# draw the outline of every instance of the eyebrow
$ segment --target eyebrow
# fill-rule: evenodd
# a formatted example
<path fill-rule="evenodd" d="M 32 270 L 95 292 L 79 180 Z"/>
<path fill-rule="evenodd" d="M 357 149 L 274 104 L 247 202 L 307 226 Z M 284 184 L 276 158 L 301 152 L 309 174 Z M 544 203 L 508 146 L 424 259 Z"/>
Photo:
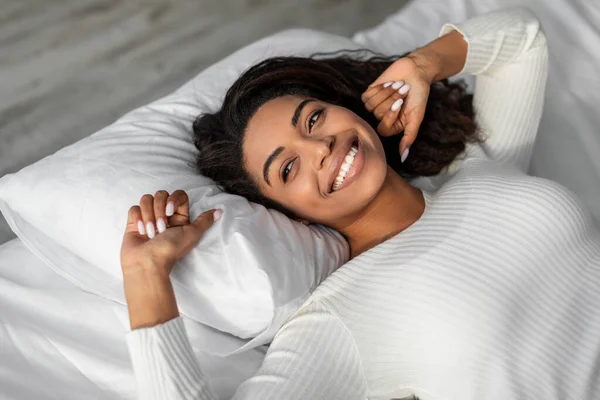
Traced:
<path fill-rule="evenodd" d="M 294 128 L 296 128 L 298 120 L 304 107 L 309 103 L 315 101 L 314 99 L 306 99 L 299 103 L 299 104 L 296 109 L 292 118 L 291 123 Z"/>
<path fill-rule="evenodd" d="M 285 148 L 281 146 L 271 153 L 265 162 L 263 169 L 263 175 L 264 179 L 269 186 L 271 185 L 269 178 L 269 170 L 272 164 L 279 155 Z M 298 121 L 304 107 L 309 103 L 315 101 L 314 99 L 305 99 L 296 107 L 295 111 L 291 120 L 291 125 L 296 129 Z"/>
<path fill-rule="evenodd" d="M 266 182 L 269 186 L 271 186 L 268 175 L 269 175 L 269 169 L 274 160 L 275 160 L 284 149 L 284 147 L 280 145 L 275 151 L 270 154 L 265 163 L 263 169 L 263 176 Z"/>

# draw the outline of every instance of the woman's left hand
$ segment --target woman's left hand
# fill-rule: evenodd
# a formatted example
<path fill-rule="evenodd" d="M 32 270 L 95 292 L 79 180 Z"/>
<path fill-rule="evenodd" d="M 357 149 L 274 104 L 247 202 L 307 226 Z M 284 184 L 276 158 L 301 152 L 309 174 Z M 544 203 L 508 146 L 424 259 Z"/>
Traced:
<path fill-rule="evenodd" d="M 399 150 L 403 162 L 406 158 L 410 147 L 416 139 L 420 125 L 424 117 L 432 79 L 431 75 L 424 66 L 426 62 L 420 62 L 421 58 L 419 54 L 415 52 L 408 56 L 400 58 L 390 65 L 369 87 L 362 95 L 362 99 L 367 109 L 373 112 L 377 118 L 381 121 L 377 129 L 378 133 L 383 136 L 390 136 L 405 131 L 400 143 Z M 389 99 L 399 95 L 405 97 L 397 110 L 392 106 L 399 103 Z M 395 82 L 397 88 L 393 87 Z"/>

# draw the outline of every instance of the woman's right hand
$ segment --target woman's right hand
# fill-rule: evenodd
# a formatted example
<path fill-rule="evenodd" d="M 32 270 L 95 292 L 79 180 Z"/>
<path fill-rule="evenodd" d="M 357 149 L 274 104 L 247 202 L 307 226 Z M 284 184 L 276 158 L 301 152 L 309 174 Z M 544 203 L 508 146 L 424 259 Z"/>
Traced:
<path fill-rule="evenodd" d="M 390 65 L 369 87 L 362 95 L 362 99 L 367 109 L 374 112 L 380 123 L 377 129 L 378 133 L 383 136 L 391 136 L 404 131 L 404 135 L 400 142 L 399 151 L 402 161 L 406 159 L 410 147 L 416 139 L 420 125 L 424 117 L 432 80 L 431 76 L 425 67 L 421 57 L 417 52 L 413 52 L 409 56 L 400 58 Z M 405 96 L 399 109 L 394 109 L 394 96 Z M 394 82 L 402 81 L 403 85 L 399 89 L 391 90 Z"/>
<path fill-rule="evenodd" d="M 205 212 L 193 221 L 190 221 L 189 208 L 189 200 L 185 191 L 181 190 L 174 191 L 171 195 L 162 189 L 153 196 L 149 194 L 142 196 L 139 205 L 132 206 L 129 210 L 126 229 L 123 239 L 121 251 L 121 264 L 124 277 L 141 272 L 149 268 L 167 279 L 176 262 L 189 252 L 198 242 L 204 233 L 221 214 L 221 210 L 210 210 Z"/>

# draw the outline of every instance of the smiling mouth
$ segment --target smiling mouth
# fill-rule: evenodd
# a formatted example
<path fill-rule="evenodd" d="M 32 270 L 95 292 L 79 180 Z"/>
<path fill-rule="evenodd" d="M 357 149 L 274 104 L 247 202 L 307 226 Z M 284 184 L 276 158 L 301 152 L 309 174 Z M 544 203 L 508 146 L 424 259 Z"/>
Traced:
<path fill-rule="evenodd" d="M 344 181 L 349 172 L 352 167 L 358 152 L 358 147 L 359 143 L 356 138 L 352 143 L 349 150 L 345 156 L 336 176 L 333 181 L 330 192 L 334 192 L 338 190 L 342 187 Z"/>

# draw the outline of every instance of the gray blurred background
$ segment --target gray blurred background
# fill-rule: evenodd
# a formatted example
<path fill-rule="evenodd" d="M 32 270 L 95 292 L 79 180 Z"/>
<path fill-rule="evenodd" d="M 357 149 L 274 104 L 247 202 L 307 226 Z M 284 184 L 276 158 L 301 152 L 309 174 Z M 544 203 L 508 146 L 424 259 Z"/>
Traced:
<path fill-rule="evenodd" d="M 294 27 L 306 27 L 348 36 L 359 30 L 374 26 L 403 6 L 408 0 L 156 0 L 0 0 L 0 176 L 16 171 L 100 129 L 128 111 L 169 93 L 211 64 L 241 47 L 276 31 Z M 0 244 L 15 236 L 0 216 Z"/>

